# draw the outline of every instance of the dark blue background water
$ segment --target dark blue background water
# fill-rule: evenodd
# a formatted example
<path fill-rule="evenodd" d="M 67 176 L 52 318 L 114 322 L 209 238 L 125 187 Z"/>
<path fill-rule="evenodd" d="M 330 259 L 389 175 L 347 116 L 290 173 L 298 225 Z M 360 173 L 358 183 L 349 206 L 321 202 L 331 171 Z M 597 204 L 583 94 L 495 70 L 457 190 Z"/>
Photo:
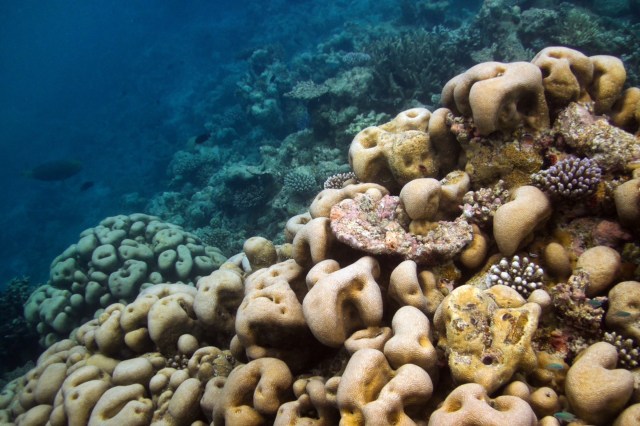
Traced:
<path fill-rule="evenodd" d="M 0 284 L 15 276 L 29 275 L 34 283 L 46 280 L 50 261 L 76 239 L 80 232 L 110 215 L 133 212 L 144 205 L 143 200 L 164 189 L 167 165 L 173 152 L 181 148 L 189 137 L 202 132 L 207 116 L 231 105 L 234 99 L 207 100 L 208 93 L 221 84 L 235 84 L 224 79 L 242 72 L 243 53 L 252 47 L 279 41 L 288 55 L 309 48 L 348 19 L 372 20 L 390 19 L 394 13 L 393 4 L 367 1 L 337 2 L 330 8 L 309 1 L 238 2 L 232 1 L 106 1 L 46 1 L 3 2 L 0 6 L 0 179 L 2 186 L 0 224 Z M 83 170 L 77 175 L 60 182 L 42 182 L 24 176 L 24 172 L 43 162 L 58 159 L 77 159 L 83 163 Z M 95 185 L 84 191 L 80 188 L 87 181 Z"/>
<path fill-rule="evenodd" d="M 24 2 L 2 2 L 0 13 L 0 132 L 1 141 L 0 168 L 2 187 L 0 225 L 0 282 L 25 273 L 38 281 L 47 278 L 49 261 L 76 239 L 79 232 L 109 215 L 126 212 L 122 205 L 122 195 L 134 192 L 147 196 L 162 189 L 166 164 L 172 152 L 180 148 L 188 137 L 201 130 L 207 111 L 195 106 L 206 100 L 206 91 L 220 79 L 224 66 L 234 61 L 236 53 L 249 43 L 246 20 L 231 2 L 190 1 L 187 8 L 184 2 L 128 1 L 28 1 Z M 23 176 L 23 172 L 42 162 L 57 159 L 78 159 L 85 165 L 80 174 L 61 182 L 41 182 Z M 81 192 L 81 185 L 88 180 L 96 183 L 93 187 Z"/>

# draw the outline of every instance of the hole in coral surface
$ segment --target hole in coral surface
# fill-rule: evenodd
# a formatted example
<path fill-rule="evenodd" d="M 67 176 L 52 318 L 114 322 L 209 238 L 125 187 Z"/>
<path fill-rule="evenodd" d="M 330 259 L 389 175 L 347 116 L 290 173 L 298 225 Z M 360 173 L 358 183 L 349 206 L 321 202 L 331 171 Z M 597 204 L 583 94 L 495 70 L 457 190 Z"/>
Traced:
<path fill-rule="evenodd" d="M 550 76 L 551 73 L 548 67 L 540 67 L 541 72 L 542 74 L 542 78 L 545 79 Z"/>
<path fill-rule="evenodd" d="M 490 355 L 486 355 L 482 357 L 481 362 L 486 365 L 492 365 L 495 360 L 496 359 L 492 356 Z"/>
<path fill-rule="evenodd" d="M 462 408 L 462 404 L 460 400 L 456 399 L 449 402 L 444 408 L 447 412 L 454 412 L 459 410 Z"/>

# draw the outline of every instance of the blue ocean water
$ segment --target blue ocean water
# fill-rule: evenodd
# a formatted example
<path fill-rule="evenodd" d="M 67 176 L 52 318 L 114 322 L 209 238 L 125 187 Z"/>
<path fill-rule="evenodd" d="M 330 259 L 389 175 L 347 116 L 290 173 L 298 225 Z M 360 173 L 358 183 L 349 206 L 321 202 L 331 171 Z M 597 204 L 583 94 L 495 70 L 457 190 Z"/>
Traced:
<path fill-rule="evenodd" d="M 133 5 L 128 2 L 76 2 L 54 1 L 45 5 L 40 2 L 3 3 L 2 66 L 2 177 L 5 189 L 3 199 L 2 267 L 0 275 L 4 281 L 13 276 L 26 274 L 39 281 L 48 277 L 48 265 L 55 255 L 77 239 L 77 233 L 104 217 L 126 211 L 121 205 L 122 194 L 137 192 L 147 196 L 162 189 L 167 160 L 189 135 L 202 127 L 204 111 L 196 110 L 193 105 L 204 100 L 207 85 L 215 83 L 225 62 L 232 61 L 236 50 L 249 40 L 240 35 L 239 12 L 233 10 L 232 2 L 192 2 L 193 8 L 185 8 L 181 2 L 144 2 Z M 78 175 L 61 182 L 41 182 L 23 177 L 22 172 L 45 161 L 70 158 L 80 160 L 85 167 Z M 90 190 L 80 191 L 85 181 L 96 183 Z"/>
<path fill-rule="evenodd" d="M 130 210 L 122 205 L 122 195 L 135 192 L 147 197 L 163 188 L 167 160 L 190 134 L 201 129 L 207 111 L 194 107 L 206 97 L 206 93 L 221 75 L 223 66 L 234 58 L 235 51 L 251 40 L 239 34 L 240 12 L 233 9 L 233 2 L 192 2 L 188 9 L 180 2 L 106 2 L 29 1 L 20 3 L 4 2 L 0 6 L 0 55 L 3 59 L 0 71 L 0 92 L 1 176 L 3 189 L 1 222 L 3 230 L 0 243 L 0 281 L 5 282 L 13 276 L 27 275 L 39 282 L 48 278 L 48 266 L 55 255 L 77 240 L 80 231 L 96 224 L 102 218 Z M 24 176 L 24 172 L 44 162 L 71 158 L 83 162 L 82 172 L 63 181 L 43 182 Z M 84 182 L 94 182 L 93 188 L 81 190 Z"/>

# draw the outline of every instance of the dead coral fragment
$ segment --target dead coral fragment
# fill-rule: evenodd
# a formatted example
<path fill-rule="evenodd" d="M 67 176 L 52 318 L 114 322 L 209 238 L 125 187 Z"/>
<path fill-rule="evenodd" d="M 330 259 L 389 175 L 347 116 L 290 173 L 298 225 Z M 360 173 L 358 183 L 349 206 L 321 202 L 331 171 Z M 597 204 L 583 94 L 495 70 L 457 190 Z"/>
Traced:
<path fill-rule="evenodd" d="M 640 160 L 640 146 L 633 135 L 610 124 L 605 117 L 600 117 L 593 115 L 591 104 L 572 103 L 560 113 L 553 129 L 563 135 L 568 146 L 576 150 L 579 155 L 592 158 L 604 171 L 621 171 L 629 162 Z"/>
<path fill-rule="evenodd" d="M 579 330 L 589 335 L 597 335 L 601 333 L 601 329 L 602 319 L 605 312 L 602 306 L 607 301 L 607 297 L 601 296 L 590 299 L 586 295 L 585 291 L 589 283 L 589 275 L 583 272 L 579 272 L 570 277 L 567 283 L 561 283 L 557 285 L 552 289 L 551 294 L 554 307 L 560 317 L 567 321 L 570 326 Z"/>
<path fill-rule="evenodd" d="M 332 207 L 330 217 L 332 231 L 340 241 L 354 248 L 373 254 L 395 254 L 415 261 L 420 264 L 435 264 L 450 259 L 462 250 L 473 238 L 472 227 L 464 219 L 459 218 L 452 222 L 442 221 L 433 223 L 433 228 L 424 235 L 416 235 L 407 231 L 410 220 L 402 206 L 399 197 L 386 195 L 379 199 L 370 194 L 358 194 L 352 199 L 346 199 Z"/>
<path fill-rule="evenodd" d="M 464 205 L 462 207 L 464 217 L 470 222 L 476 224 L 481 227 L 487 227 L 492 224 L 492 220 L 496 210 L 509 199 L 510 195 L 509 191 L 505 187 L 505 181 L 499 180 L 493 188 L 481 188 L 476 191 L 469 191 L 464 195 L 463 200 Z"/>

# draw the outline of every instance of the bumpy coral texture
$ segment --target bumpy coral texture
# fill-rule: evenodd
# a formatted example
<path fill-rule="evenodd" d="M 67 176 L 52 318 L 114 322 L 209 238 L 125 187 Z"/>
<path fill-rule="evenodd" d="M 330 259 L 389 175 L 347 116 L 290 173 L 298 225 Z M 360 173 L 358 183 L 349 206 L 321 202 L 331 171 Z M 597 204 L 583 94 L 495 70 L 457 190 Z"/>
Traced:
<path fill-rule="evenodd" d="M 561 161 L 547 169 L 532 175 L 532 180 L 534 184 L 546 192 L 554 196 L 572 199 L 585 197 L 594 193 L 600 181 L 601 175 L 601 171 L 594 161 L 587 158 L 580 159 L 573 157 Z"/>
<path fill-rule="evenodd" d="M 203 244 L 197 236 L 184 230 L 180 227 L 163 221 L 156 217 L 143 214 L 133 214 L 128 216 L 120 215 L 105 219 L 97 226 L 83 231 L 78 242 L 68 248 L 52 262 L 49 282 L 35 291 L 25 305 L 25 316 L 30 325 L 36 328 L 41 337 L 41 344 L 47 346 L 67 336 L 70 331 L 92 317 L 97 310 L 117 301 L 126 302 L 134 300 L 140 289 L 157 283 L 174 282 L 195 283 L 197 279 L 210 273 L 227 260 L 217 248 Z"/>
<path fill-rule="evenodd" d="M 517 371 L 531 369 L 537 361 L 532 346 L 533 334 L 536 330 L 541 310 L 539 305 L 532 303 L 525 303 L 517 293 L 498 304 L 489 291 L 485 292 L 469 285 L 464 285 L 455 289 L 441 304 L 434 320 L 440 335 L 438 345 L 445 350 L 453 377 L 460 382 L 473 382 L 481 384 L 490 393 L 509 381 Z"/>
<path fill-rule="evenodd" d="M 144 215 L 118 216 L 84 233 L 81 240 L 53 262 L 51 285 L 34 293 L 26 311 L 42 332 L 80 325 L 70 338 L 51 344 L 28 373 L 10 382 L 0 394 L 0 422 L 17 424 L 308 425 L 458 424 L 483 425 L 633 424 L 638 417 L 637 372 L 640 310 L 640 287 L 635 239 L 639 231 L 638 159 L 637 126 L 633 90 L 621 93 L 625 74 L 621 61 L 605 56 L 588 57 L 569 48 L 551 47 L 540 52 L 531 63 L 481 63 L 446 84 L 442 100 L 450 109 L 411 108 L 385 124 L 361 130 L 351 145 L 350 158 L 358 183 L 349 176 L 336 177 L 315 197 L 308 210 L 287 222 L 285 245 L 258 236 L 247 239 L 241 252 L 213 267 L 216 255 L 187 232 Z M 295 95 L 308 101 L 324 98 L 323 89 L 306 84 L 295 88 Z M 507 18 L 516 11 L 488 1 L 483 10 Z M 308 187 L 297 174 L 289 176 L 289 195 Z M 75 311 L 91 305 L 84 324 L 76 324 Z M 332 94 L 340 89 L 338 80 L 326 82 Z M 255 114 L 268 113 L 267 102 L 256 106 Z"/>
<path fill-rule="evenodd" d="M 517 255 L 510 259 L 502 258 L 500 262 L 490 268 L 490 273 L 487 284 L 490 286 L 497 285 L 505 285 L 514 289 L 524 297 L 526 298 L 534 291 L 542 287 L 542 280 L 544 273 L 543 269 L 537 264 L 532 262 L 526 257 L 521 258 Z"/>
<path fill-rule="evenodd" d="M 359 180 L 363 182 L 374 182 L 393 189 L 404 184 L 413 179 L 424 177 L 436 177 L 440 171 L 440 164 L 433 141 L 428 131 L 431 116 L 431 112 L 423 108 L 415 108 L 399 114 L 395 119 L 380 126 L 368 127 L 357 134 L 351 145 L 349 153 L 349 160 L 354 172 Z"/>
<path fill-rule="evenodd" d="M 375 254 L 397 254 L 420 263 L 432 264 L 451 258 L 462 250 L 472 239 L 471 226 L 461 218 L 449 222 L 440 220 L 426 235 L 416 235 L 408 232 L 409 218 L 400 203 L 400 198 L 386 195 L 380 198 L 365 194 L 359 194 L 353 199 L 347 199 L 334 206 L 331 211 L 331 227 L 338 239 L 352 247 Z"/>

